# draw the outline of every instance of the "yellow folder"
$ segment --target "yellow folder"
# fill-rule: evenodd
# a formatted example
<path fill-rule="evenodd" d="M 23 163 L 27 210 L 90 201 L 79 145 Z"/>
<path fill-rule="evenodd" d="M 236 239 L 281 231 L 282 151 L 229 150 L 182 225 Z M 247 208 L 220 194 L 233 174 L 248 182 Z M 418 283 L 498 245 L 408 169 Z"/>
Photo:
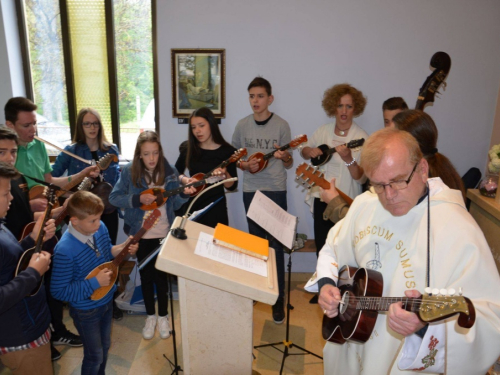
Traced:
<path fill-rule="evenodd" d="M 215 244 L 253 256 L 267 261 L 269 254 L 269 244 L 268 240 L 264 239 L 230 227 L 220 223 L 218 223 L 214 231 L 213 240 Z"/>

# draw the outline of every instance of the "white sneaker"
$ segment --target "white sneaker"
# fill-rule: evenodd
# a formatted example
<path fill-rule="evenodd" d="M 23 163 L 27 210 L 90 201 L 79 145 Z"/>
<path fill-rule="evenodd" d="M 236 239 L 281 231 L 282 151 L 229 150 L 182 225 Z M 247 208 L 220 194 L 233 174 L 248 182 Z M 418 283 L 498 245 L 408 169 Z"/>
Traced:
<path fill-rule="evenodd" d="M 149 315 L 146 320 L 145 326 L 142 331 L 143 338 L 147 340 L 149 340 L 153 338 L 154 337 L 155 329 L 157 323 L 157 319 L 156 315 Z"/>
<path fill-rule="evenodd" d="M 170 337 L 171 333 L 170 331 L 170 327 L 168 319 L 168 315 L 167 315 L 163 317 L 159 317 L 158 320 L 157 328 L 159 332 L 162 339 L 166 339 Z"/>

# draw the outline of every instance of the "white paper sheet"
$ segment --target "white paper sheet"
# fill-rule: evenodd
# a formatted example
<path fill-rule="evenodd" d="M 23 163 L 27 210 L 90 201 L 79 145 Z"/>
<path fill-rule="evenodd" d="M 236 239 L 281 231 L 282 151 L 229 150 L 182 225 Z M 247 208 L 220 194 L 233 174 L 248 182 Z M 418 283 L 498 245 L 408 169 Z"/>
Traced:
<path fill-rule="evenodd" d="M 286 247 L 290 250 L 293 246 L 293 243 L 295 239 L 295 235 L 297 223 L 297 217 L 290 214 L 284 210 L 278 205 L 262 193 L 257 190 L 248 210 L 247 216 L 263 228 Z"/>
<path fill-rule="evenodd" d="M 244 254 L 237 251 L 228 249 L 220 246 L 213 243 L 213 236 L 203 232 L 201 232 L 195 249 L 195 254 L 207 258 L 217 261 L 221 263 L 235 267 L 265 277 L 268 275 L 267 262 L 261 259 Z"/>

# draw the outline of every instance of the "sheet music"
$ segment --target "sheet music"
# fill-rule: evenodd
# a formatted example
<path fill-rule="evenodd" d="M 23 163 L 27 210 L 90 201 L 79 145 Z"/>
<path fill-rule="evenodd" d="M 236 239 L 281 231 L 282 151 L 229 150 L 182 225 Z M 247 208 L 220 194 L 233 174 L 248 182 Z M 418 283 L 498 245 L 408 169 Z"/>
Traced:
<path fill-rule="evenodd" d="M 213 243 L 213 236 L 203 232 L 201 232 L 195 249 L 195 254 L 210 259 L 217 261 L 221 263 L 235 267 L 264 277 L 268 277 L 267 266 L 267 262 L 261 259 L 244 254 L 237 251 L 228 249 L 220 246 Z"/>
<path fill-rule="evenodd" d="M 267 231 L 280 242 L 289 249 L 293 248 L 293 243 L 295 239 L 295 235 L 297 223 L 297 218 L 284 210 L 278 205 L 262 193 L 257 190 L 248 210 L 247 216 L 258 224 Z"/>

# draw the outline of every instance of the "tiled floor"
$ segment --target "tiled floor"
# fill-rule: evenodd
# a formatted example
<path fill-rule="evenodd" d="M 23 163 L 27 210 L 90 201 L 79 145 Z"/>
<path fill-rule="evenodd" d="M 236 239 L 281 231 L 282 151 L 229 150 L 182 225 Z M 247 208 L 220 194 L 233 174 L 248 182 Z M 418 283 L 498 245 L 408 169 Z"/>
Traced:
<path fill-rule="evenodd" d="M 113 323 L 112 341 L 106 373 L 112 375 L 138 374 L 142 375 L 159 374 L 171 374 L 172 370 L 164 355 L 173 360 L 173 339 L 160 340 L 158 332 L 152 340 L 143 340 L 141 332 L 146 318 L 140 315 L 129 315 L 125 314 L 124 319 Z M 290 341 L 321 356 L 324 342 L 321 336 L 321 325 L 322 313 L 317 305 L 312 305 L 308 303 L 312 295 L 303 291 L 303 286 L 310 274 L 293 273 L 292 283 L 291 301 L 294 308 L 291 314 L 290 331 Z M 254 307 L 254 345 L 285 341 L 286 324 L 276 325 L 272 320 L 270 306 L 258 302 Z M 279 374 L 283 353 L 270 347 L 254 350 L 255 359 L 253 365 L 253 375 L 262 375 Z M 292 355 L 285 360 L 284 374 L 323 374 L 323 367 L 322 360 L 310 355 Z M 83 353 L 83 348 L 58 347 L 62 354 L 62 358 L 54 363 L 54 374 L 59 375 L 80 374 L 80 370 Z M 177 300 L 174 304 L 179 364 L 182 366 L 181 334 Z M 76 332 L 71 319 L 65 309 L 65 323 L 72 331 Z M 8 375 L 9 371 L 0 367 L 0 375 Z M 294 347 L 290 352 L 295 353 L 301 352 Z M 283 350 L 283 344 L 277 347 Z"/>

